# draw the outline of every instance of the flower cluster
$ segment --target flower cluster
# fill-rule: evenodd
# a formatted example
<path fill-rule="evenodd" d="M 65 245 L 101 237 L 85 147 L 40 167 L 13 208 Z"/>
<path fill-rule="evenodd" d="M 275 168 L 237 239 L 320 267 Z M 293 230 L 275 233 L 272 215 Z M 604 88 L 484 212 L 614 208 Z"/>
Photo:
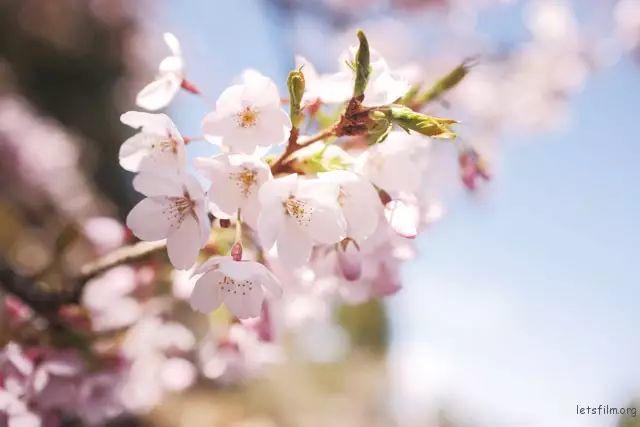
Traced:
<path fill-rule="evenodd" d="M 319 253 L 328 251 L 336 254 L 336 265 L 348 280 L 360 279 L 365 249 L 376 234 L 384 234 L 387 227 L 405 237 L 415 237 L 420 224 L 418 192 L 429 140 L 410 134 L 414 131 L 436 138 L 450 138 L 454 136 L 449 126 L 455 121 L 422 115 L 400 104 L 410 85 L 394 74 L 381 56 L 369 48 L 367 38 L 359 32 L 360 45 L 346 51 L 341 58 L 344 68 L 332 75 L 318 75 L 309 62 L 299 57 L 300 68 L 292 72 L 288 81 L 290 114 L 282 106 L 282 99 L 275 82 L 252 69 L 243 73 L 240 82 L 224 90 L 217 99 L 215 107 L 202 121 L 203 138 L 219 147 L 220 154 L 195 159 L 193 166 L 201 175 L 199 180 L 189 172 L 185 152 L 185 140 L 167 115 L 131 111 L 122 115 L 122 123 L 140 130 L 123 144 L 120 151 L 120 163 L 125 169 L 137 173 L 133 181 L 134 188 L 145 196 L 127 216 L 127 225 L 138 238 L 149 241 L 166 239 L 168 258 L 176 269 L 191 269 L 211 237 L 212 219 L 222 225 L 236 224 L 237 234 L 231 256 L 211 258 L 193 270 L 197 279 L 190 299 L 193 308 L 208 313 L 223 304 L 237 317 L 243 319 L 259 316 L 264 301 L 281 295 L 280 281 L 266 265 L 277 264 L 289 269 L 305 268 Z M 159 79 L 143 90 L 138 99 L 139 106 L 149 109 L 149 88 L 164 88 L 166 92 L 157 98 L 167 104 L 176 93 L 175 88 L 184 78 L 183 70 L 164 66 L 165 62 L 182 64 L 174 36 L 166 37 L 175 55 L 164 60 L 160 68 L 173 74 L 162 73 Z M 299 126 L 305 119 L 314 127 L 314 116 L 320 107 L 341 111 L 340 117 L 332 126 L 318 127 L 316 136 L 302 137 Z M 246 245 L 257 255 L 255 260 L 242 259 L 242 250 Z M 277 158 L 269 154 L 285 144 Z M 206 180 L 210 186 L 206 192 L 200 183 Z"/>
<path fill-rule="evenodd" d="M 167 392 L 182 391 L 198 381 L 213 381 L 221 385 L 237 383 L 257 375 L 266 366 L 284 359 L 281 343 L 284 332 L 298 337 L 294 342 L 311 360 L 330 361 L 343 354 L 348 341 L 334 320 L 336 306 L 389 296 L 401 289 L 400 264 L 413 256 L 412 238 L 437 217 L 437 208 L 424 185 L 436 146 L 452 149 L 455 136 L 453 120 L 426 115 L 414 109 L 406 96 L 412 89 L 369 44 L 363 32 L 358 32 L 358 45 L 346 50 L 340 58 L 340 68 L 335 74 L 319 75 L 311 64 L 303 58 L 287 78 L 288 98 L 271 79 L 251 69 L 243 73 L 238 82 L 221 92 L 212 111 L 202 119 L 202 137 L 185 137 L 165 113 L 130 111 L 121 115 L 121 122 L 134 130 L 118 151 L 120 166 L 133 174 L 132 184 L 141 197 L 125 218 L 128 231 L 106 218 L 94 218 L 84 224 L 82 232 L 98 254 L 104 254 L 81 279 L 78 295 L 71 293 L 67 305 L 47 307 L 25 305 L 19 298 L 4 300 L 17 336 L 32 336 L 40 316 L 51 323 L 53 340 L 73 338 L 70 351 L 56 350 L 48 341 L 42 346 L 9 344 L 0 357 L 0 412 L 9 425 L 41 425 L 71 417 L 93 426 L 128 412 L 143 413 L 153 408 Z M 200 92 L 188 81 L 177 38 L 167 33 L 164 37 L 173 54 L 161 62 L 159 76 L 139 93 L 136 104 L 146 110 L 165 108 L 182 89 L 196 95 Z M 189 160 L 188 144 L 197 139 L 206 141 L 212 155 Z M 209 329 L 199 340 L 187 325 L 201 320 L 208 313 Z M 314 333 L 324 337 L 322 349 L 312 348 Z M 192 308 L 187 317 L 177 315 L 180 304 Z M 171 270 L 156 252 L 165 248 Z M 117 248 L 134 236 L 143 242 Z M 466 174 L 477 175 L 477 167 Z"/>

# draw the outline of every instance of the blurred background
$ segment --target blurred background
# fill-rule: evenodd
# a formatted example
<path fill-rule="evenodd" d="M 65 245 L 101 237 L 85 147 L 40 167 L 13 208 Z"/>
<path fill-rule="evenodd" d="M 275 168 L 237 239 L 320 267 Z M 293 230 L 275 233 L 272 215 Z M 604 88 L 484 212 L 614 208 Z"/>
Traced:
<path fill-rule="evenodd" d="M 437 188 L 441 219 L 419 237 L 417 258 L 405 265 L 402 290 L 384 301 L 342 307 L 338 317 L 353 347 L 342 354 L 288 360 L 257 380 L 232 388 L 199 387 L 166 397 L 153 411 L 129 423 L 164 426 L 393 426 L 633 426 L 636 421 L 611 415 L 576 415 L 576 406 L 629 406 L 640 393 L 638 287 L 640 238 L 638 193 L 640 150 L 635 126 L 640 98 L 640 1 L 630 0 L 239 0 L 235 1 L 1 0 L 0 5 L 0 252 L 23 272 L 37 271 L 50 263 L 58 236 L 69 225 L 107 216 L 121 222 L 138 198 L 117 161 L 118 146 L 132 133 L 119 122 L 120 113 L 134 108 L 135 93 L 155 75 L 157 62 L 167 54 L 161 33 L 171 31 L 180 39 L 190 79 L 206 96 L 179 95 L 168 112 L 185 136 L 200 135 L 200 118 L 211 109 L 216 96 L 246 68 L 256 68 L 282 85 L 297 53 L 306 56 L 322 73 L 336 70 L 338 53 L 354 42 L 354 30 L 361 27 L 394 68 L 429 70 L 419 79 L 433 81 L 466 58 L 478 57 L 478 64 L 461 84 L 432 109 L 434 113 L 462 119 L 461 135 L 489 160 L 493 180 L 471 194 L 455 178 Z M 202 141 L 189 144 L 189 156 L 212 154 L 215 150 Z M 454 153 L 443 162 L 443 176 L 459 174 Z M 86 261 L 92 255 L 80 247 L 67 256 Z"/>

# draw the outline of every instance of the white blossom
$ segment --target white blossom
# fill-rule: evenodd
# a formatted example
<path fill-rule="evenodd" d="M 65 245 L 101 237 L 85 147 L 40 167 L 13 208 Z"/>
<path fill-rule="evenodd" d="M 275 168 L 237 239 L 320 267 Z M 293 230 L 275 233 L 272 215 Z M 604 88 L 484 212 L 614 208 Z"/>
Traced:
<path fill-rule="evenodd" d="M 210 223 L 207 212 L 205 194 L 197 180 L 193 176 L 185 174 L 175 175 L 163 175 L 147 173 L 141 173 L 134 178 L 134 188 L 147 197 L 137 204 L 128 215 L 126 221 L 127 225 L 140 240 L 154 241 L 167 239 L 167 248 L 170 261 L 176 268 L 186 269 L 192 266 L 196 259 L 200 250 L 208 240 L 210 232 Z"/>
<path fill-rule="evenodd" d="M 422 182 L 422 176 L 428 161 L 428 142 L 422 137 L 418 135 L 410 135 L 403 131 L 391 131 L 384 142 L 374 145 L 359 156 L 356 169 L 360 173 L 367 178 L 375 185 L 390 193 L 411 193 L 418 190 Z"/>
<path fill-rule="evenodd" d="M 315 179 L 300 179 L 296 173 L 266 182 L 260 190 L 261 211 L 258 220 L 258 233 L 262 244 L 265 249 L 271 248 L 275 243 L 279 259 L 289 267 L 299 267 L 309 259 L 314 244 L 333 244 L 343 239 L 346 235 L 347 225 L 338 201 L 339 187 L 332 183 Z"/>
<path fill-rule="evenodd" d="M 347 224 L 346 236 L 360 242 L 366 239 L 376 230 L 381 211 L 382 205 L 379 197 L 375 189 L 370 182 L 354 172 L 342 170 L 319 173 L 319 179 L 325 181 L 332 183 L 338 187 L 338 201 Z"/>
<path fill-rule="evenodd" d="M 173 174 L 184 167 L 186 157 L 184 140 L 172 120 L 166 114 L 157 114 L 133 111 L 129 111 L 121 116 L 122 123 L 141 131 L 128 139 L 121 145 L 119 153 L 120 164 L 124 169 L 134 172 L 149 171 L 158 172 L 165 171 Z"/>
<path fill-rule="evenodd" d="M 164 33 L 164 40 L 172 54 L 163 59 L 159 65 L 159 70 L 157 78 L 142 89 L 138 94 L 136 98 L 136 104 L 143 109 L 154 111 L 166 107 L 172 100 L 180 89 L 185 76 L 185 64 L 183 59 L 179 42 L 173 34 L 169 33 Z"/>
<path fill-rule="evenodd" d="M 264 161 L 252 156 L 241 154 L 223 154 L 208 158 L 196 158 L 194 163 L 197 169 L 207 178 L 211 181 L 211 186 L 208 192 L 209 200 L 216 206 L 218 211 L 223 213 L 230 218 L 234 217 L 239 208 L 241 212 L 242 220 L 255 229 L 260 206 L 258 192 L 262 184 L 272 178 L 270 168 Z"/>
<path fill-rule="evenodd" d="M 214 310 L 224 303 L 235 316 L 242 319 L 259 316 L 265 295 L 279 297 L 282 291 L 276 278 L 264 265 L 253 261 L 237 261 L 230 257 L 213 257 L 196 269 L 195 274 L 201 275 L 197 281 L 191 295 L 190 301 L 193 308 L 204 313 L 208 313 Z"/>
<path fill-rule="evenodd" d="M 217 142 L 220 137 L 220 143 L 234 153 L 241 153 L 252 154 L 257 146 L 269 146 L 284 142 L 291 127 L 291 121 L 287 114 L 281 107 L 281 100 L 275 82 L 255 71 L 248 71 L 243 74 L 243 83 L 231 86 L 221 93 L 216 103 L 216 109 L 205 117 L 203 121 L 203 131 L 208 141 Z"/>

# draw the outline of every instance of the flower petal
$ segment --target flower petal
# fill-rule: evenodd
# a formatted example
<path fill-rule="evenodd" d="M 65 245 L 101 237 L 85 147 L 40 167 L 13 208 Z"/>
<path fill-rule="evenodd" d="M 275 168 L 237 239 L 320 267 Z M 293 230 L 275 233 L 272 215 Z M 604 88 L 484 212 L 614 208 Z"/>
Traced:
<path fill-rule="evenodd" d="M 219 282 L 223 279 L 223 274 L 216 270 L 212 270 L 202 275 L 196 282 L 189 300 L 192 308 L 202 313 L 208 313 L 219 307 L 223 300 Z"/>
<path fill-rule="evenodd" d="M 290 217 L 285 217 L 280 232 L 278 233 L 276 245 L 279 259 L 288 267 L 295 268 L 302 266 L 309 260 L 313 246 L 313 242 L 309 236 L 301 230 L 296 221 Z"/>
<path fill-rule="evenodd" d="M 166 107 L 171 101 L 180 89 L 181 81 L 174 73 L 167 73 L 156 80 L 150 83 L 139 92 L 136 98 L 136 105 L 147 110 L 154 111 Z"/>
<path fill-rule="evenodd" d="M 323 205 L 317 204 L 313 206 L 310 220 L 306 229 L 309 235 L 317 242 L 327 244 L 332 244 L 341 241 L 346 235 L 346 229 L 347 227 L 345 219 L 338 205 Z"/>
<path fill-rule="evenodd" d="M 194 216 L 187 214 L 178 228 L 171 232 L 167 239 L 167 247 L 169 259 L 174 267 L 178 269 L 188 269 L 193 265 L 197 258 L 201 246 L 201 235 L 200 227 Z"/>
<path fill-rule="evenodd" d="M 407 203 L 401 200 L 393 200 L 385 206 L 384 214 L 389 224 L 394 231 L 403 237 L 410 238 L 415 238 L 418 232 L 418 226 L 420 221 L 419 210 L 417 206 L 413 204 Z"/>
<path fill-rule="evenodd" d="M 264 301 L 264 292 L 262 287 L 258 280 L 251 278 L 239 281 L 235 281 L 235 285 L 228 285 L 223 288 L 224 298 L 225 304 L 234 315 L 241 319 L 256 317 L 260 315 L 263 299 Z"/>
<path fill-rule="evenodd" d="M 284 219 L 285 219 L 282 210 L 281 202 L 275 201 L 265 205 L 261 205 L 261 211 L 258 217 L 257 224 L 257 228 L 259 239 L 263 249 L 268 250 L 274 245 Z"/>
<path fill-rule="evenodd" d="M 169 219 L 162 213 L 166 206 L 162 199 L 158 198 L 146 198 L 141 201 L 131 210 L 126 219 L 127 226 L 139 239 L 149 241 L 160 240 L 166 238 L 170 228 L 170 224 Z"/>
<path fill-rule="evenodd" d="M 176 174 L 160 174 L 146 171 L 140 173 L 133 178 L 133 186 L 135 190 L 149 197 L 162 196 L 178 197 L 183 195 L 183 189 L 180 181 L 180 177 Z"/>
<path fill-rule="evenodd" d="M 179 41 L 175 35 L 169 32 L 164 32 L 163 37 L 165 42 L 169 48 L 173 55 L 180 56 L 181 54 L 181 49 Z"/>

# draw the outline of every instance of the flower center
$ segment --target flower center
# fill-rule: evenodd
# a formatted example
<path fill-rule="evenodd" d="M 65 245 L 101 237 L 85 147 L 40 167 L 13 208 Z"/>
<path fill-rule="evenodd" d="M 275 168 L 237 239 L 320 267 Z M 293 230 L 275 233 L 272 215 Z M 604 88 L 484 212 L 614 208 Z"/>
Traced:
<path fill-rule="evenodd" d="M 235 280 L 228 276 L 224 276 L 218 283 L 220 287 L 221 291 L 226 292 L 229 294 L 236 294 L 240 293 L 244 296 L 247 292 L 251 292 L 253 290 L 254 284 L 251 280 L 244 280 L 240 282 L 236 282 Z"/>
<path fill-rule="evenodd" d="M 309 224 L 310 220 L 311 209 L 306 202 L 298 199 L 292 196 L 288 196 L 290 197 L 283 203 L 285 210 L 287 214 L 295 219 L 300 225 L 305 226 Z"/>
<path fill-rule="evenodd" d="M 257 122 L 258 115 L 258 111 L 249 106 L 247 106 L 237 114 L 237 122 L 240 127 L 245 128 L 250 128 L 255 126 Z"/>
<path fill-rule="evenodd" d="M 251 194 L 253 185 L 257 183 L 257 175 L 256 171 L 247 168 L 243 168 L 241 172 L 230 173 L 230 178 L 234 181 L 236 186 L 239 187 L 244 197 L 247 197 Z"/>
<path fill-rule="evenodd" d="M 169 219 L 170 223 L 177 227 L 183 222 L 186 215 L 192 212 L 195 205 L 194 201 L 187 196 L 183 196 L 181 197 L 168 197 L 169 203 L 165 209 L 163 210 L 163 214 Z"/>
<path fill-rule="evenodd" d="M 177 146 L 178 144 L 175 138 L 174 138 L 169 134 L 164 138 L 159 140 L 155 140 L 151 145 L 151 149 L 162 151 L 160 152 L 169 151 L 177 154 Z"/>

